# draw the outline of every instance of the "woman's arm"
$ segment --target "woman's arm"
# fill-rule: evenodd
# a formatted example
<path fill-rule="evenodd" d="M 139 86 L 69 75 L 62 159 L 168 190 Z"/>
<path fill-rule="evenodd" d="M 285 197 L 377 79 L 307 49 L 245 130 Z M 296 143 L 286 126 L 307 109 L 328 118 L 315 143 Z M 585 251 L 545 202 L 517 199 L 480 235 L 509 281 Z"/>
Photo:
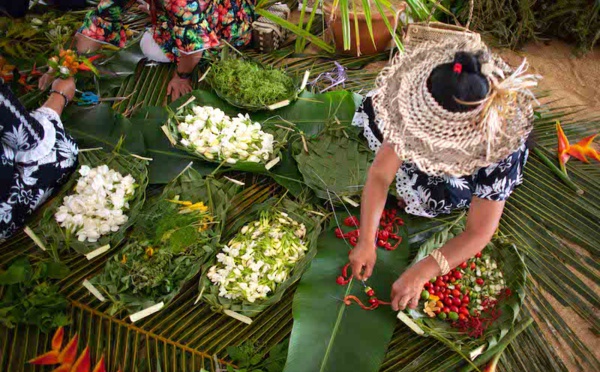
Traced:
<path fill-rule="evenodd" d="M 375 242 L 376 234 L 380 219 L 385 206 L 389 188 L 401 164 L 401 160 L 399 159 L 391 145 L 384 143 L 377 154 L 375 159 L 370 168 L 362 195 L 361 203 L 360 234 L 358 244 L 352 251 L 350 258 L 353 273 L 359 280 L 366 280 L 372 274 L 373 268 L 376 262 L 376 247 Z"/>
<path fill-rule="evenodd" d="M 440 250 L 447 260 L 451 268 L 456 267 L 479 252 L 489 243 L 497 228 L 504 208 L 505 201 L 492 201 L 473 197 L 467 218 L 466 228 L 463 232 L 447 242 Z M 402 310 L 408 305 L 414 309 L 418 303 L 424 283 L 434 277 L 440 274 L 440 269 L 437 263 L 433 258 L 428 256 L 404 272 L 392 286 L 391 301 L 393 310 Z"/>
<path fill-rule="evenodd" d="M 167 87 L 167 95 L 171 96 L 172 100 L 179 98 L 179 97 L 192 91 L 191 79 L 188 77 L 180 77 L 186 75 L 191 74 L 194 69 L 201 59 L 203 52 L 195 52 L 197 53 L 185 54 L 182 53 L 177 65 L 177 69 Z"/>

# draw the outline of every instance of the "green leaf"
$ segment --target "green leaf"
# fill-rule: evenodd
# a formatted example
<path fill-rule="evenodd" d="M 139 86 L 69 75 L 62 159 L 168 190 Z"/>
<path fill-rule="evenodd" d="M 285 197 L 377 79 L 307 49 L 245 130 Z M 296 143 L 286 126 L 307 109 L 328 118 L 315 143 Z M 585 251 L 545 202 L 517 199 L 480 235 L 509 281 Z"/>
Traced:
<path fill-rule="evenodd" d="M 32 268 L 30 263 L 28 259 L 23 257 L 16 260 L 10 265 L 6 271 L 0 272 L 0 285 L 10 285 L 27 282 L 31 279 L 32 272 Z"/>
<path fill-rule="evenodd" d="M 336 238 L 333 231 L 337 226 L 334 221 L 329 228 L 320 235 L 317 255 L 298 286 L 294 299 L 293 308 L 294 322 L 285 372 L 307 371 L 322 372 L 350 371 L 373 372 L 378 371 L 397 322 L 395 313 L 387 306 L 383 306 L 373 311 L 364 311 L 358 305 L 346 306 L 342 301 L 345 295 L 352 294 L 365 299 L 363 288 L 359 282 L 353 280 L 346 286 L 341 286 L 336 283 L 336 278 L 340 275 L 341 269 L 348 261 L 349 245 L 342 240 Z M 368 284 L 385 301 L 389 295 L 391 286 L 408 264 L 408 239 L 406 230 L 403 228 L 400 235 L 404 238 L 402 244 L 394 251 L 378 251 L 377 263 Z M 340 221 L 347 217 L 348 213 L 337 213 L 335 220 Z M 357 215 L 359 210 L 351 210 L 352 214 Z"/>

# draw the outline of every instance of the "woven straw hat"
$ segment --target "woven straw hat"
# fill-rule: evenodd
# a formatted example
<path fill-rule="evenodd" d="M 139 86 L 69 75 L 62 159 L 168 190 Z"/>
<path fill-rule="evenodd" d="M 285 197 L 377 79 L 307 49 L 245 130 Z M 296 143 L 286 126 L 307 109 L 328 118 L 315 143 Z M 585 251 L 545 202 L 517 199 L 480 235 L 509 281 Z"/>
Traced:
<path fill-rule="evenodd" d="M 491 54 L 482 43 L 471 43 L 467 41 L 449 40 L 445 42 L 426 42 L 405 53 L 397 54 L 390 65 L 384 69 L 377 79 L 377 92 L 373 98 L 374 106 L 381 124 L 380 129 L 386 142 L 392 144 L 400 159 L 414 163 L 423 172 L 434 175 L 464 176 L 504 159 L 517 150 L 532 129 L 533 114 L 532 103 L 535 99 L 529 88 L 537 85 L 538 75 L 524 75 L 527 68 L 526 61 L 515 72 L 497 56 Z M 453 61 L 457 51 L 481 53 L 482 73 L 490 80 L 490 91 L 485 99 L 477 103 L 477 108 L 467 112 L 449 112 L 436 102 L 427 87 L 427 79 L 436 66 Z"/>

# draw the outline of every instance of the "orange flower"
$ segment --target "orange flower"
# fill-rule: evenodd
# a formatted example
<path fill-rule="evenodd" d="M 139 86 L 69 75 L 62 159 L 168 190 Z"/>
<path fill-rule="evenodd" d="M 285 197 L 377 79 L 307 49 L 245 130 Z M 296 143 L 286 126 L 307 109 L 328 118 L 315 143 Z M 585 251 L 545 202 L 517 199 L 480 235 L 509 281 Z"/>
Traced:
<path fill-rule="evenodd" d="M 556 125 L 558 140 L 558 157 L 561 170 L 565 171 L 565 166 L 570 157 L 572 156 L 581 161 L 589 164 L 588 156 L 600 162 L 600 155 L 597 150 L 592 147 L 592 144 L 597 134 L 586 137 L 574 145 L 570 145 L 568 139 L 564 133 L 560 123 L 557 120 Z"/>

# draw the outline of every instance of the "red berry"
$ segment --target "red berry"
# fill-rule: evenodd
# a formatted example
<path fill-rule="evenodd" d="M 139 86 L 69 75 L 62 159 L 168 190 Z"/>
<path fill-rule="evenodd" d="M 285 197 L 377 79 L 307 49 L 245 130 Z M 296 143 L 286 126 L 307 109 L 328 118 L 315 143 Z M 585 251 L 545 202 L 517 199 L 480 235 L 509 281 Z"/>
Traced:
<path fill-rule="evenodd" d="M 368 300 L 369 304 L 374 305 L 379 303 L 377 302 L 379 302 L 377 298 L 373 297 Z"/>
<path fill-rule="evenodd" d="M 455 283 L 455 288 L 459 290 L 461 289 L 461 285 L 462 284 L 458 283 L 456 285 Z"/>
<path fill-rule="evenodd" d="M 470 299 L 466 294 L 462 299 L 462 303 L 465 304 L 469 304 L 470 300 Z"/>
<path fill-rule="evenodd" d="M 371 289 L 366 292 L 367 296 L 370 296 L 371 297 L 375 295 L 375 294 L 374 290 Z"/>
<path fill-rule="evenodd" d="M 444 313 L 448 313 L 450 312 L 450 308 L 448 307 L 443 307 L 442 310 Z"/>
<path fill-rule="evenodd" d="M 435 294 L 436 293 L 434 289 L 433 288 L 429 288 L 428 291 L 430 294 Z"/>
<path fill-rule="evenodd" d="M 444 303 L 447 306 L 452 306 L 453 304 L 453 303 L 452 299 L 449 298 L 445 298 Z"/>
<path fill-rule="evenodd" d="M 448 275 L 444 275 L 442 278 L 443 281 L 446 282 L 450 279 L 449 278 Z"/>
<path fill-rule="evenodd" d="M 480 252 L 479 252 L 474 256 L 477 258 L 481 258 L 482 257 L 482 253 Z"/>
<path fill-rule="evenodd" d="M 461 293 L 459 290 L 455 289 L 453 291 L 452 289 L 452 294 L 454 297 L 458 297 L 462 294 Z"/>
<path fill-rule="evenodd" d="M 377 245 L 380 247 L 384 247 L 386 242 L 380 239 L 377 241 Z"/>
<path fill-rule="evenodd" d="M 384 248 L 387 250 L 392 250 L 392 247 L 390 242 L 386 242 Z"/>
<path fill-rule="evenodd" d="M 464 262 L 460 264 L 460 268 L 465 269 L 467 268 L 467 264 L 468 263 Z"/>
<path fill-rule="evenodd" d="M 436 314 L 439 314 L 441 311 L 441 309 L 437 309 L 439 310 L 434 310 L 435 315 Z"/>
<path fill-rule="evenodd" d="M 335 234 L 337 238 L 342 238 L 343 236 L 344 235 L 342 230 L 339 227 L 335 229 Z"/>
<path fill-rule="evenodd" d="M 457 278 L 454 277 L 450 278 L 450 282 L 453 283 L 457 282 L 456 281 L 456 279 Z"/>
<path fill-rule="evenodd" d="M 437 285 L 436 285 L 432 288 L 436 291 L 434 292 L 440 292 L 440 287 Z"/>
<path fill-rule="evenodd" d="M 358 239 L 355 237 L 351 237 L 349 240 L 350 245 L 354 247 L 357 245 Z"/>
<path fill-rule="evenodd" d="M 467 318 L 467 316 L 465 314 L 461 313 L 459 315 L 459 320 L 466 320 Z"/>
<path fill-rule="evenodd" d="M 473 261 L 470 266 L 471 271 L 472 270 L 475 270 L 476 269 L 476 265 Z"/>
<path fill-rule="evenodd" d="M 449 308 L 451 312 L 455 312 L 458 313 L 459 311 L 457 306 L 449 306 Z"/>
<path fill-rule="evenodd" d="M 477 284 L 481 286 L 482 285 L 484 284 L 484 280 L 481 278 L 477 278 L 476 281 Z"/>
<path fill-rule="evenodd" d="M 346 283 L 346 281 L 343 276 L 338 276 L 336 280 L 336 283 L 339 285 L 345 285 Z"/>
<path fill-rule="evenodd" d="M 462 273 L 458 271 L 454 273 L 454 277 L 457 279 L 461 279 L 462 277 Z"/>
<path fill-rule="evenodd" d="M 458 307 L 461 306 L 462 303 L 460 299 L 455 297 L 452 301 L 454 303 L 452 304 Z"/>
<path fill-rule="evenodd" d="M 384 231 L 379 231 L 378 234 L 379 239 L 386 241 L 389 239 L 390 233 L 388 231 L 382 230 Z"/>
<path fill-rule="evenodd" d="M 353 227 L 359 227 L 359 221 L 357 217 L 353 216 L 349 216 L 343 221 L 346 226 Z"/>
<path fill-rule="evenodd" d="M 436 295 L 438 296 L 441 301 L 443 301 L 444 300 L 446 296 L 442 293 L 437 293 Z"/>
<path fill-rule="evenodd" d="M 442 279 L 438 279 L 435 284 L 437 285 L 435 286 L 444 287 L 446 286 L 446 284 Z"/>
<path fill-rule="evenodd" d="M 425 290 L 426 289 L 430 288 L 431 284 L 430 282 L 425 282 L 423 286 L 424 286 Z"/>

